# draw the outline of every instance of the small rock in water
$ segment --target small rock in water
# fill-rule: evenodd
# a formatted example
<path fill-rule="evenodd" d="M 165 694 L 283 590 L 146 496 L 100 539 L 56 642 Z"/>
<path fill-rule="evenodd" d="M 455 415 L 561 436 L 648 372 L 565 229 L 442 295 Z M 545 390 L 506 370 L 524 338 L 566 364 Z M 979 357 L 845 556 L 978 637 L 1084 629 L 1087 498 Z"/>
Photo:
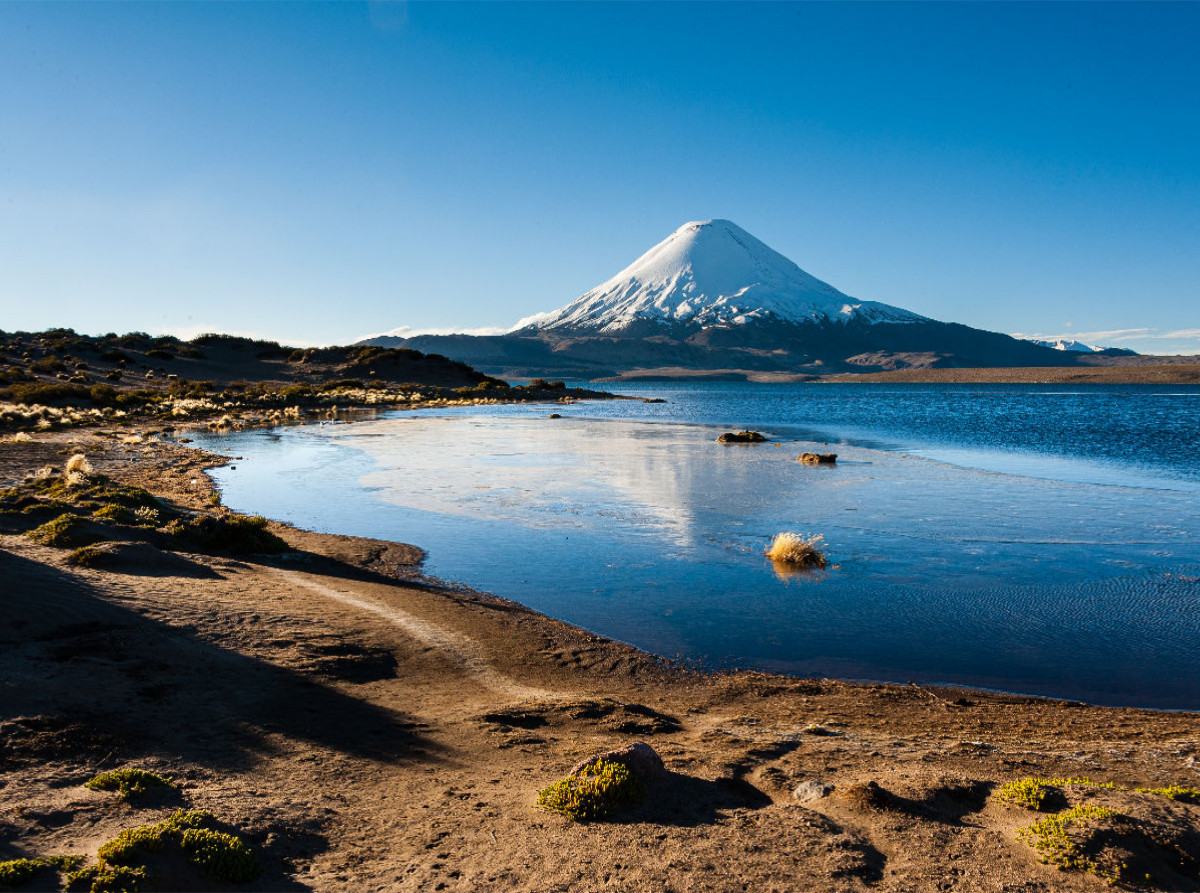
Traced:
<path fill-rule="evenodd" d="M 797 785 L 793 792 L 793 797 L 800 802 L 809 802 L 825 798 L 834 790 L 834 786 L 830 784 L 818 781 L 807 781 Z"/>
<path fill-rule="evenodd" d="M 737 432 L 725 432 L 716 439 L 720 443 L 758 443 L 767 441 L 769 439 L 759 432 L 747 430 Z"/>
<path fill-rule="evenodd" d="M 830 453 L 828 454 L 821 454 L 809 452 L 805 452 L 798 456 L 796 461 L 807 465 L 836 464 L 837 454 Z"/>
<path fill-rule="evenodd" d="M 561 414 L 556 413 L 552 413 L 547 417 L 550 419 L 560 419 L 562 418 Z"/>

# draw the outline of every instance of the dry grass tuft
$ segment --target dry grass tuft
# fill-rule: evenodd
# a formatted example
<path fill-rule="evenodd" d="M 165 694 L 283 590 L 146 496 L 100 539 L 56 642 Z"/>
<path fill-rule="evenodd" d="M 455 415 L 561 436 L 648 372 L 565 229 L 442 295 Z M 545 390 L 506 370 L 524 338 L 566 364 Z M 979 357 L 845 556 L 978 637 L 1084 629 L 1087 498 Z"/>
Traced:
<path fill-rule="evenodd" d="M 806 538 L 795 533 L 783 532 L 775 536 L 766 552 L 766 556 L 772 561 L 796 567 L 805 567 L 826 568 L 827 560 L 821 548 L 823 537 L 817 534 Z"/>
<path fill-rule="evenodd" d="M 85 455 L 81 453 L 75 453 L 66 461 L 65 471 L 69 474 L 74 472 L 86 475 L 92 473 L 93 470 Z"/>

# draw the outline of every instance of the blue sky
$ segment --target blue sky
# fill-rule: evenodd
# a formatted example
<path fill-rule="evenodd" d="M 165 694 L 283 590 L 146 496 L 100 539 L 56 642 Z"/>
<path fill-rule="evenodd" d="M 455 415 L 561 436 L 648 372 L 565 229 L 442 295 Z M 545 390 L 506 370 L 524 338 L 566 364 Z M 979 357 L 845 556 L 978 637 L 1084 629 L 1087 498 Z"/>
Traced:
<path fill-rule="evenodd" d="M 1147 352 L 1200 353 L 1200 4 L 604 3 L 7 3 L 0 12 L 0 329 L 71 326 L 80 331 L 241 332 L 296 343 L 339 343 L 384 330 L 505 326 L 531 313 L 561 306 L 622 268 L 686 220 L 728 217 L 817 276 L 853 295 L 996 331 L 1081 337 Z"/>

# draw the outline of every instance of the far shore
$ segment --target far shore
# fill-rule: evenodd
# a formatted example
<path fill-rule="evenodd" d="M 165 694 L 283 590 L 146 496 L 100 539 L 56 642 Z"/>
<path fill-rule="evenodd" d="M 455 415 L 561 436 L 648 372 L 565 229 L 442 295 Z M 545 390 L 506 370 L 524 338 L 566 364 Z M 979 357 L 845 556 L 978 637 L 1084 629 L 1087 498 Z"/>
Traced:
<path fill-rule="evenodd" d="M 951 369 L 909 369 L 863 374 L 842 374 L 823 377 L 821 382 L 902 383 L 953 383 L 957 384 L 1018 383 L 1041 384 L 1049 383 L 1096 384 L 1200 384 L 1200 363 L 1161 363 L 1145 365 L 1124 365 L 1053 367 L 959 368 Z"/>
<path fill-rule="evenodd" d="M 0 628 L 0 768 L 4 769 L 0 859 L 73 853 L 88 855 L 123 828 L 160 819 L 180 804 L 212 811 L 253 844 L 265 871 L 257 881 L 220 890 L 830 890 L 1091 891 L 1105 886 L 1093 873 L 1044 865 L 1015 832 L 1041 817 L 997 796 L 1001 784 L 1030 776 L 1091 780 L 1054 790 L 1064 804 L 1100 804 L 1172 835 L 1200 826 L 1200 805 L 1134 790 L 1200 782 L 1200 716 L 929 686 L 856 683 L 749 672 L 696 672 L 493 596 L 447 588 L 420 575 L 421 551 L 411 546 L 268 525 L 290 549 L 279 556 L 162 549 L 154 531 L 114 527 L 111 561 L 93 568 L 69 565 L 69 550 L 33 543 L 9 514 L 0 535 L 5 625 Z M 82 454 L 95 475 L 150 491 L 167 511 L 222 516 L 205 470 L 228 460 L 161 439 L 150 422 L 26 434 L 0 443 L 0 482 L 7 486 Z M 533 808 L 539 791 L 587 757 L 639 741 L 649 743 L 670 772 L 648 788 L 647 800 L 613 822 L 577 824 Z M 125 766 L 147 767 L 179 781 L 180 795 L 133 809 L 80 786 L 95 771 Z M 1194 889 L 1165 854 L 1138 852 L 1140 889 Z M 1123 826 L 1101 840 L 1102 854 L 1122 858 Z"/>

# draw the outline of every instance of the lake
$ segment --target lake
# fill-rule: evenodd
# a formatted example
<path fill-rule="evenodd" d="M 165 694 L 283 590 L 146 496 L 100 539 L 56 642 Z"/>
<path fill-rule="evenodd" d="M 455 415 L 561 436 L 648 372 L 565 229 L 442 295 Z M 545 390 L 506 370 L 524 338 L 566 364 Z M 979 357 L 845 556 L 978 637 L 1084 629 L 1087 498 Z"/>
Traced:
<path fill-rule="evenodd" d="M 520 601 L 546 613 L 660 654 L 717 667 L 738 666 L 852 679 L 958 684 L 1120 705 L 1200 709 L 1200 459 L 1200 387 L 663 383 L 614 388 L 668 402 L 612 401 L 557 405 L 469 407 L 389 413 L 372 421 L 294 426 L 197 438 L 197 445 L 243 458 L 212 473 L 228 506 L 313 529 L 413 543 L 427 550 L 426 574 Z M 772 535 L 782 531 L 822 535 L 831 567 L 822 572 L 783 574 L 762 555 Z M 745 426 L 768 433 L 774 442 L 752 446 L 716 444 L 719 432 Z M 839 454 L 834 467 L 805 467 L 794 459 L 806 449 Z"/>

